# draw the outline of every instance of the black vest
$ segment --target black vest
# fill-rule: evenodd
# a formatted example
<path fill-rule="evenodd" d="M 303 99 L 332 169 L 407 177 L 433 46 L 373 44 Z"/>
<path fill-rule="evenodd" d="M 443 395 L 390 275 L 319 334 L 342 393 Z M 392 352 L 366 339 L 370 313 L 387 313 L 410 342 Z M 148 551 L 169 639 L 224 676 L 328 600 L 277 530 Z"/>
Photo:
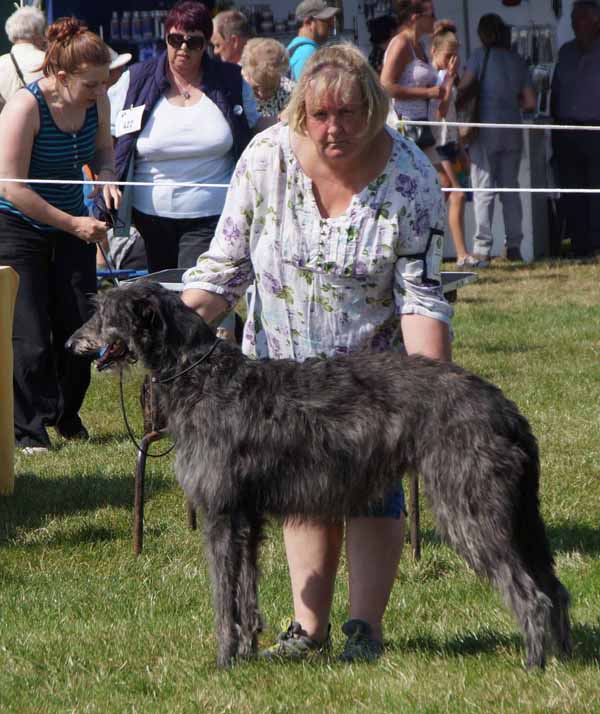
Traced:
<path fill-rule="evenodd" d="M 242 89 L 243 85 L 240 66 L 212 59 L 205 53 L 202 62 L 202 77 L 201 88 L 208 98 L 212 100 L 221 111 L 230 127 L 233 137 L 232 153 L 236 163 L 252 136 L 243 107 Z M 142 120 L 141 129 L 146 124 L 154 107 L 170 85 L 167 74 L 167 54 L 164 52 L 156 58 L 133 65 L 130 69 L 130 82 L 123 109 L 145 105 Z M 118 180 L 125 180 L 130 159 L 134 151 L 139 132 L 124 135 L 118 139 L 115 148 L 115 163 Z"/>

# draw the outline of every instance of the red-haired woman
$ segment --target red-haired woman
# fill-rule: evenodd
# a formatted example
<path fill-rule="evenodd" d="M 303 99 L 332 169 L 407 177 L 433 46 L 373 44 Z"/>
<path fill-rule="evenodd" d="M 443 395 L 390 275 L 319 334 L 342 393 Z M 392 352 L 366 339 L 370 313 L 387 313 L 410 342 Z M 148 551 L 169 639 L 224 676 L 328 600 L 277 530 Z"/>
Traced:
<path fill-rule="evenodd" d="M 106 237 L 106 224 L 87 215 L 81 185 L 62 183 L 50 184 L 0 183 L 0 264 L 13 266 L 20 278 L 14 324 L 14 360 L 15 434 L 17 446 L 29 453 L 48 450 L 50 442 L 46 427 L 52 424 L 63 438 L 88 438 L 78 413 L 90 380 L 90 365 L 88 361 L 69 355 L 63 348 L 66 338 L 90 316 L 89 295 L 95 292 L 95 243 Z M 8 102 L 0 117 L 0 178 L 81 180 L 83 164 L 91 164 L 101 180 L 114 180 L 114 165 L 106 84 L 109 74 L 110 54 L 102 40 L 74 18 L 63 18 L 48 28 L 48 48 L 42 68 L 43 78 L 18 91 Z M 108 187 L 105 192 L 115 204 L 119 202 L 119 191 Z"/>
<path fill-rule="evenodd" d="M 153 184 L 125 190 L 122 219 L 129 224 L 125 209 L 132 203 L 133 221 L 145 241 L 150 271 L 176 267 L 189 268 L 208 247 L 224 205 L 226 189 L 203 186 L 181 187 L 166 185 L 170 183 L 229 184 L 236 161 L 250 139 L 250 128 L 256 124 L 258 116 L 252 90 L 243 79 L 238 65 L 212 59 L 205 51 L 214 30 L 210 12 L 203 4 L 192 0 L 184 0 L 173 6 L 165 21 L 166 52 L 153 59 L 132 66 L 109 92 L 114 132 L 118 136 L 115 150 L 117 173 L 120 179 Z"/>

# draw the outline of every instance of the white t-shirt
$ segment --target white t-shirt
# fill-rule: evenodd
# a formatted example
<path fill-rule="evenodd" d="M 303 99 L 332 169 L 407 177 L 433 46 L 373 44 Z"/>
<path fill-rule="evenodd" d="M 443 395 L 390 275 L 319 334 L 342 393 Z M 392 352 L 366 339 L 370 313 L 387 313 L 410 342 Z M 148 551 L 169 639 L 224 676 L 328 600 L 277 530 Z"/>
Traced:
<path fill-rule="evenodd" d="M 158 183 L 168 182 L 187 183 L 228 184 L 234 167 L 234 162 L 230 151 L 233 144 L 233 137 L 229 126 L 221 111 L 205 94 L 193 106 L 183 107 L 173 105 L 164 96 L 158 101 L 137 140 L 134 181 Z M 133 194 L 133 207 L 146 214 L 170 218 L 193 218 L 218 215 L 222 212 L 227 188 L 182 187 L 156 186 L 152 187 L 135 187 Z"/>

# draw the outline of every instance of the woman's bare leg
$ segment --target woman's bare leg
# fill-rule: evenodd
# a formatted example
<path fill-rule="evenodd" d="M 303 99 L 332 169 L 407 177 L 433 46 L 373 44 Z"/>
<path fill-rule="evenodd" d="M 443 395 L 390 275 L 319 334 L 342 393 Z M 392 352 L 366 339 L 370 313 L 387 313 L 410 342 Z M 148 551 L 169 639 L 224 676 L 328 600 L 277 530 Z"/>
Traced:
<path fill-rule="evenodd" d="M 294 617 L 310 637 L 321 642 L 327 637 L 330 613 L 343 537 L 343 524 L 335 525 L 313 522 L 299 523 L 287 522 L 284 525 L 284 540 L 289 569 L 293 599 Z"/>

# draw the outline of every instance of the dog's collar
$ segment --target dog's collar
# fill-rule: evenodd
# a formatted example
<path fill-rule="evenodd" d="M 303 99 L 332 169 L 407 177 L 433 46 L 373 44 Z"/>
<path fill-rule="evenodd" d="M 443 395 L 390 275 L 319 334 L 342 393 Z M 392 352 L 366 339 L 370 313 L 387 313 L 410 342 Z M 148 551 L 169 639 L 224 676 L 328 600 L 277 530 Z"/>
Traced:
<path fill-rule="evenodd" d="M 193 363 L 183 370 L 175 374 L 165 378 L 161 379 L 153 376 L 151 380 L 154 383 L 159 384 L 163 384 L 171 382 L 190 371 L 194 368 L 200 364 L 210 356 L 220 341 L 220 339 L 216 337 L 215 341 L 207 352 L 199 359 Z"/>

